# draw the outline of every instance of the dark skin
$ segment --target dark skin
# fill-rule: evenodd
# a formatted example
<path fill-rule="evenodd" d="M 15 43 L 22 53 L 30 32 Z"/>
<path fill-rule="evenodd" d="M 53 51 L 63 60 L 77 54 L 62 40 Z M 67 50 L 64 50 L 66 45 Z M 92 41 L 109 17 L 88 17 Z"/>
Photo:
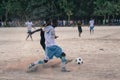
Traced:
<path fill-rule="evenodd" d="M 28 32 L 28 36 L 26 37 L 26 41 L 29 37 L 30 35 L 31 40 L 33 40 L 32 36 L 30 32 Z"/>
<path fill-rule="evenodd" d="M 39 29 L 38 29 L 34 31 L 31 32 L 31 35 L 37 32 L 40 32 L 40 38 L 41 36 L 40 43 L 41 45 L 44 51 L 45 51 L 45 46 L 46 48 L 45 43 L 45 41 L 44 32 L 42 28 L 41 28 Z M 52 25 L 54 28 L 57 26 L 57 22 Z M 57 36 L 55 36 L 55 39 L 59 37 Z M 45 26 L 47 26 L 47 24 L 42 25 Z M 49 22 L 49 24 L 50 24 L 50 23 Z"/>
<path fill-rule="evenodd" d="M 65 72 L 69 72 L 69 70 L 66 70 L 66 68 L 64 66 L 65 63 L 63 61 L 66 55 L 63 51 L 61 54 L 61 57 L 60 58 L 63 64 L 62 71 Z M 42 32 L 42 29 L 38 29 L 34 31 L 33 30 L 32 34 L 39 31 Z M 49 61 L 46 59 L 44 59 L 43 62 L 46 63 Z M 66 64 L 68 62 L 71 62 L 67 60 L 66 62 L 66 58 L 65 60 Z M 37 63 L 37 64 L 41 64 L 41 60 Z M 32 65 L 32 66 L 36 65 L 36 63 L 34 63 L 30 65 Z M 44 37 L 44 35 L 40 35 L 41 37 L 42 38 Z M 51 25 L 55 28 L 57 26 L 53 25 Z M 46 26 L 50 25 L 51 24 L 46 24 Z M 55 36 L 56 39 L 58 36 Z M 45 40 L 42 42 L 45 43 Z M 46 21 L 46 23 L 47 23 L 47 22 Z M 44 34 L 44 31 L 43 32 Z M 42 40 L 42 39 L 41 39 L 41 40 Z"/>
<path fill-rule="evenodd" d="M 40 38 L 41 36 L 40 43 L 44 51 L 45 49 L 45 41 L 44 32 L 42 28 L 36 30 L 30 33 L 33 34 L 36 32 L 40 32 Z"/>

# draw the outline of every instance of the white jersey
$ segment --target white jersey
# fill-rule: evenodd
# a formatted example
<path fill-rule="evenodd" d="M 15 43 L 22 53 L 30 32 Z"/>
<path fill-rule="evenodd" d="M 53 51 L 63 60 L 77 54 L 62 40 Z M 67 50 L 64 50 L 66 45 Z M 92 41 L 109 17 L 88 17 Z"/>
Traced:
<path fill-rule="evenodd" d="M 55 32 L 54 28 L 50 25 L 44 28 L 45 34 L 44 33 L 45 38 L 45 42 L 46 46 L 47 47 L 55 45 Z"/>
<path fill-rule="evenodd" d="M 91 28 L 92 27 L 94 26 L 94 20 L 90 20 L 89 23 Z"/>
<path fill-rule="evenodd" d="M 25 25 L 26 25 L 28 30 L 31 30 L 33 25 L 33 23 L 31 22 L 26 22 Z"/>

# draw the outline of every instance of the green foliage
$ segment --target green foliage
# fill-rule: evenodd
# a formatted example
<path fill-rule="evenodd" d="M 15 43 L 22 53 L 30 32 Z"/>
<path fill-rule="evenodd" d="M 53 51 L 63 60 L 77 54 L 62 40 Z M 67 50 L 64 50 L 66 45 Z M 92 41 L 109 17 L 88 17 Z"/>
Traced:
<path fill-rule="evenodd" d="M 5 16 L 6 22 L 9 19 L 17 19 L 21 20 L 34 19 L 43 19 L 47 17 L 50 18 L 55 18 L 53 17 L 60 19 L 58 18 L 67 19 L 69 20 L 73 18 L 73 19 L 78 18 L 83 18 L 93 16 L 113 16 L 111 15 L 119 16 L 120 14 L 120 0 L 1 0 L 0 3 L 0 19 Z"/>

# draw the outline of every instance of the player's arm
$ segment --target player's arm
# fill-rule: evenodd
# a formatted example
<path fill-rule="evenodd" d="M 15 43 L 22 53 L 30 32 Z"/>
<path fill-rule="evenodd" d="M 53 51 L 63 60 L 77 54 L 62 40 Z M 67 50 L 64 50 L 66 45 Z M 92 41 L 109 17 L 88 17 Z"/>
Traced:
<path fill-rule="evenodd" d="M 39 29 L 37 29 L 31 32 L 31 34 L 33 34 L 42 30 L 41 28 Z"/>
<path fill-rule="evenodd" d="M 32 28 L 36 29 L 35 26 L 32 25 Z"/>
<path fill-rule="evenodd" d="M 31 23 L 32 27 L 32 28 L 36 29 L 34 25 L 36 24 Z"/>
<path fill-rule="evenodd" d="M 51 37 L 54 38 L 55 38 L 55 30 L 53 29 L 51 29 Z"/>
<path fill-rule="evenodd" d="M 51 37 L 57 39 L 59 37 L 57 36 L 56 36 L 54 28 L 52 31 L 51 29 Z"/>

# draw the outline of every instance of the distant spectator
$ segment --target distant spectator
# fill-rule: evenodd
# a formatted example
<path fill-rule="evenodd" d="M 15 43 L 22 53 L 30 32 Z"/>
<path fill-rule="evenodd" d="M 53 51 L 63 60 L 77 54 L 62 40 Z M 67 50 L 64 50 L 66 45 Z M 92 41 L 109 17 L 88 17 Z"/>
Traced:
<path fill-rule="evenodd" d="M 28 36 L 26 38 L 27 41 L 28 37 L 32 38 L 30 39 L 33 40 L 32 37 L 31 32 L 33 27 L 33 23 L 30 21 L 28 21 L 24 24 L 27 26 L 27 30 Z"/>
<path fill-rule="evenodd" d="M 81 37 L 82 29 L 81 25 L 82 27 L 82 25 L 81 21 L 78 21 L 77 25 L 78 27 L 79 37 Z"/>
<path fill-rule="evenodd" d="M 89 34 L 94 33 L 94 19 L 91 18 L 89 22 L 90 27 L 89 25 L 90 32 L 91 33 Z"/>

